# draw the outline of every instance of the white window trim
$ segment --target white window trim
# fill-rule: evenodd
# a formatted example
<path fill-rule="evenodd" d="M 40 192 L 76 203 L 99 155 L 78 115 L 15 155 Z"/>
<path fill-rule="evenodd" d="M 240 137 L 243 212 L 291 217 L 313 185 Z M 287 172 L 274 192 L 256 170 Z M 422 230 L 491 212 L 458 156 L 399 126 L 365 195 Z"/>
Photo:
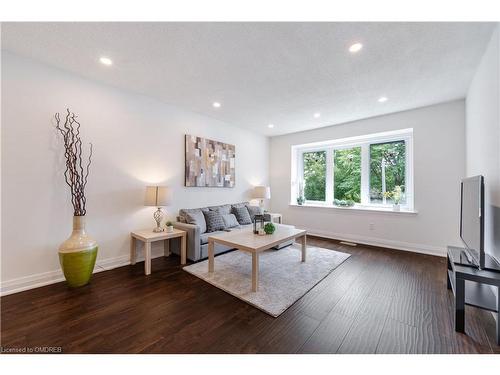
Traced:
<path fill-rule="evenodd" d="M 361 203 L 356 203 L 354 208 L 359 209 L 365 208 L 373 210 L 378 209 L 386 211 L 390 205 L 374 204 L 369 202 L 369 176 L 370 172 L 369 163 L 369 144 L 399 141 L 405 141 L 406 162 L 405 169 L 405 186 L 406 204 L 401 206 L 401 210 L 405 211 L 414 212 L 413 149 L 413 128 L 392 131 L 319 142 L 292 146 L 291 197 L 291 205 L 296 205 L 296 199 L 298 195 L 298 188 L 299 184 L 303 179 L 303 152 L 326 151 L 326 197 L 325 201 L 306 201 L 305 205 L 314 206 L 337 207 L 333 205 L 334 181 L 333 177 L 334 165 L 334 150 L 356 147 L 361 147 Z"/>

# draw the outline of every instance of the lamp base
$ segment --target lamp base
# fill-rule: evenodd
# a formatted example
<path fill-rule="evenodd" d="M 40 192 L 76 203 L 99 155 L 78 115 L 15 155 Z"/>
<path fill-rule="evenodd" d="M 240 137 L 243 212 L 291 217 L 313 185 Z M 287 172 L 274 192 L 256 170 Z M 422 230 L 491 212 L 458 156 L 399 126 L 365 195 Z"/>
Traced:
<path fill-rule="evenodd" d="M 157 233 L 165 231 L 163 230 L 165 229 L 161 227 L 161 222 L 164 216 L 162 210 L 161 212 L 161 207 L 158 207 L 157 211 L 155 212 L 153 216 L 156 222 L 157 226 L 157 227 L 153 229 L 153 232 Z"/>

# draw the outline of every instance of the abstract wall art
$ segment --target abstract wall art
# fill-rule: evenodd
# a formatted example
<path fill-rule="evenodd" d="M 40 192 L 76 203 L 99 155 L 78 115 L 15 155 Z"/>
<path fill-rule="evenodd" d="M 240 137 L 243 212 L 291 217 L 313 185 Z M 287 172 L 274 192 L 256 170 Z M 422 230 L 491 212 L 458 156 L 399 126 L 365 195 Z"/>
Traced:
<path fill-rule="evenodd" d="M 185 135 L 185 187 L 234 187 L 235 183 L 235 146 L 228 144 L 204 138 L 191 135 Z"/>

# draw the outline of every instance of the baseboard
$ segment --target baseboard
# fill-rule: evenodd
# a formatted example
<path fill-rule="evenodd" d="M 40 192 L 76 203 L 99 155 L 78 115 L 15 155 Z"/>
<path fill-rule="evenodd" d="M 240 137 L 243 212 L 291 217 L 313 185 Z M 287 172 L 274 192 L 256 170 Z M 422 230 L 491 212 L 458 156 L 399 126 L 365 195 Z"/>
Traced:
<path fill-rule="evenodd" d="M 345 234 L 322 231 L 320 231 L 313 229 L 307 229 L 308 234 L 325 238 L 351 242 L 368 245 L 389 248 L 393 249 L 418 253 L 443 257 L 446 257 L 446 248 L 442 247 L 427 245 L 411 243 L 400 241 L 396 241 L 377 238 Z"/>
<path fill-rule="evenodd" d="M 8 280 L 0 283 L 0 296 L 4 296 L 52 284 L 59 282 L 64 281 L 64 277 L 61 270 L 57 270 L 41 273 L 19 278 Z M 130 264 L 130 259 L 129 255 L 124 255 L 119 257 L 104 259 L 96 262 L 93 273 L 96 273 L 113 269 L 119 267 L 125 266 Z M 160 257 L 163 254 L 153 254 L 152 258 Z M 143 256 L 136 259 L 139 262 L 144 260 Z"/>

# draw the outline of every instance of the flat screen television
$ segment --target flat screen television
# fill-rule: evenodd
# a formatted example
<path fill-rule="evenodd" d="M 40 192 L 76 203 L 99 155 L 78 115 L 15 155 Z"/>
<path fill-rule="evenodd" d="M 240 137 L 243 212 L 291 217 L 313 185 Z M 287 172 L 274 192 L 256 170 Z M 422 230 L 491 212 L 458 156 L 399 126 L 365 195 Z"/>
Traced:
<path fill-rule="evenodd" d="M 481 269 L 485 268 L 484 233 L 484 177 L 480 175 L 463 179 L 461 183 L 461 202 L 460 225 L 460 236 L 465 246 L 466 255 L 470 262 Z"/>

